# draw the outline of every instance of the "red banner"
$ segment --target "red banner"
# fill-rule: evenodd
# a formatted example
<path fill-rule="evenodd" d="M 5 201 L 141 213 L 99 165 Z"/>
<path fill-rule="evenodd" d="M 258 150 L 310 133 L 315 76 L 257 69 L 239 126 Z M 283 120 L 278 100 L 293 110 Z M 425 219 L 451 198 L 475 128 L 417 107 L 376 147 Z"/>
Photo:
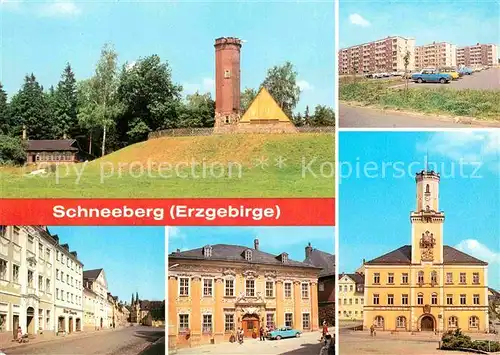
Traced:
<path fill-rule="evenodd" d="M 233 199 L 0 199 L 0 225 L 138 225 L 203 226 L 335 226 L 335 200 L 331 198 L 235 198 Z"/>

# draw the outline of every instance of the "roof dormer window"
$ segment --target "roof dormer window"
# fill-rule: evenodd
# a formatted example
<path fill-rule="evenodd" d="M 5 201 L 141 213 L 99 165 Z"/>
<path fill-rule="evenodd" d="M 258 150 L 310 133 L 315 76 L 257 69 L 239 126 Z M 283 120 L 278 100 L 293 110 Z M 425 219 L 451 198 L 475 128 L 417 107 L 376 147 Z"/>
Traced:
<path fill-rule="evenodd" d="M 212 247 L 209 245 L 208 245 L 203 248 L 203 254 L 205 258 L 209 258 L 212 257 Z"/>
<path fill-rule="evenodd" d="M 250 250 L 246 250 L 245 253 L 245 260 L 250 261 L 252 260 L 252 251 Z"/>
<path fill-rule="evenodd" d="M 288 261 L 288 254 L 286 253 L 282 253 L 281 256 L 281 262 L 283 263 L 287 263 Z"/>

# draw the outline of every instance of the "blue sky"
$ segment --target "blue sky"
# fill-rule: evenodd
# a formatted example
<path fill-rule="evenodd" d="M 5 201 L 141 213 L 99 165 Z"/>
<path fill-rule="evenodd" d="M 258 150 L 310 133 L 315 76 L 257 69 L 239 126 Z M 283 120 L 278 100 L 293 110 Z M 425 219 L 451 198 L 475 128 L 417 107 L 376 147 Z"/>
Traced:
<path fill-rule="evenodd" d="M 340 33 L 339 38 L 339 47 L 342 48 L 384 38 L 393 35 L 412 37 L 416 39 L 416 45 L 423 45 L 435 42 L 449 42 L 459 46 L 472 45 L 478 43 L 487 43 L 500 44 L 499 20 L 500 16 L 500 2 L 492 0 L 474 1 L 467 0 L 449 1 L 431 1 L 427 0 L 415 1 L 347 1 L 340 1 L 339 18 Z"/>
<path fill-rule="evenodd" d="M 441 172 L 440 197 L 440 209 L 445 212 L 444 233 L 444 244 L 452 246 L 489 263 L 489 285 L 500 289 L 500 132 L 468 130 L 460 132 L 340 132 L 340 146 L 341 176 L 339 194 L 339 222 L 340 250 L 339 271 L 352 272 L 361 265 L 363 259 L 370 260 L 406 244 L 411 244 L 411 227 L 408 214 L 416 207 L 414 173 L 423 169 L 425 156 L 428 155 L 429 167 Z M 404 175 L 389 167 L 389 163 L 401 162 L 397 167 L 407 171 Z M 366 174 L 357 166 L 372 169 Z M 385 162 L 387 167 L 384 175 L 382 166 Z M 459 163 L 461 158 L 463 162 L 461 173 Z M 411 169 L 410 162 L 415 162 Z"/>
<path fill-rule="evenodd" d="M 103 268 L 105 272 L 108 284 L 108 291 L 122 300 L 130 303 L 132 294 L 138 292 L 140 299 L 159 300 L 165 300 L 165 227 L 48 227 L 51 234 L 58 234 L 61 244 L 68 243 L 71 251 L 77 251 L 79 260 L 84 264 L 84 270 Z"/>
<path fill-rule="evenodd" d="M 13 0 L 2 0 L 0 4 L 0 23 L 2 35 L 0 67 L 1 71 L 0 80 L 9 94 L 18 92 L 26 73 L 33 72 L 45 87 L 57 84 L 66 62 L 70 62 L 79 80 L 92 75 L 103 43 L 112 42 L 119 55 L 119 63 L 132 62 L 147 55 L 158 54 L 162 60 L 168 60 L 172 68 L 174 81 L 183 85 L 186 93 L 213 91 L 215 69 L 213 44 L 216 37 L 235 36 L 247 41 L 243 45 L 241 57 L 242 90 L 246 87 L 258 87 L 264 78 L 269 67 L 281 64 L 288 60 L 294 64 L 299 74 L 298 79 L 303 90 L 297 109 L 303 110 L 307 105 L 323 104 L 333 106 L 334 88 L 334 5 L 328 2 L 312 2 L 298 3 L 294 1 L 269 3 L 256 1 L 214 2 L 175 1 L 169 2 L 156 1 L 116 2 L 112 1 L 24 2 Z"/>
<path fill-rule="evenodd" d="M 287 251 L 289 258 L 296 261 L 303 261 L 305 257 L 305 248 L 310 241 L 313 248 L 334 254 L 335 242 L 335 227 L 169 227 L 168 238 L 168 250 L 169 254 L 177 249 L 184 250 L 199 248 L 208 244 L 229 244 L 253 247 L 255 238 L 259 239 L 259 247 L 262 251 L 277 255 Z"/>

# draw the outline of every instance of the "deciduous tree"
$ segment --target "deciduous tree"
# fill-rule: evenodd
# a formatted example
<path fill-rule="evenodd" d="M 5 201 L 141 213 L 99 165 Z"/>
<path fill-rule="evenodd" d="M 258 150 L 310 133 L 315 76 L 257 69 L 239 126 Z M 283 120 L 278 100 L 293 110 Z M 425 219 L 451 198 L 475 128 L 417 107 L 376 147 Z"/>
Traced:
<path fill-rule="evenodd" d="M 255 98 L 257 94 L 257 90 L 256 90 L 252 88 L 245 88 L 241 94 L 240 103 L 240 108 L 242 113 L 244 113 L 249 107 Z"/>
<path fill-rule="evenodd" d="M 296 82 L 297 74 L 291 62 L 287 62 L 280 66 L 275 66 L 269 69 L 266 77 L 261 86 L 265 87 L 276 101 L 280 107 L 284 110 L 288 117 L 292 117 L 292 112 L 299 100 L 300 94 L 300 89 Z"/>
<path fill-rule="evenodd" d="M 162 63 L 159 56 L 151 55 L 132 64 L 125 64 L 122 70 L 118 90 L 118 96 L 125 109 L 118 123 L 118 131 L 119 139 L 123 145 L 147 139 L 148 132 L 166 128 L 173 128 L 178 126 L 178 112 L 181 96 L 182 87 L 172 82 L 171 70 L 167 62 Z"/>

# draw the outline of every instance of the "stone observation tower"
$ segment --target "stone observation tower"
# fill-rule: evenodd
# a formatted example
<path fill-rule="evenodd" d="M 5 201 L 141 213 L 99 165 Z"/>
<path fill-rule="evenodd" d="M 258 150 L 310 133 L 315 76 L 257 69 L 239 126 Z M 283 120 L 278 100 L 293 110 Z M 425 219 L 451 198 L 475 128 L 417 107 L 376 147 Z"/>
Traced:
<path fill-rule="evenodd" d="M 240 116 L 240 60 L 241 40 L 234 37 L 222 37 L 215 40 L 216 78 L 215 77 L 216 87 L 215 128 L 230 124 L 234 124 L 238 123 Z"/>
<path fill-rule="evenodd" d="M 240 110 L 240 54 L 242 43 L 240 39 L 233 37 L 222 37 L 215 40 L 215 58 L 216 70 L 215 74 L 216 90 L 216 100 L 214 133 L 218 134 L 237 133 L 293 133 L 298 132 L 296 128 L 271 95 L 265 88 L 261 87 L 257 95 L 244 113 Z"/>

